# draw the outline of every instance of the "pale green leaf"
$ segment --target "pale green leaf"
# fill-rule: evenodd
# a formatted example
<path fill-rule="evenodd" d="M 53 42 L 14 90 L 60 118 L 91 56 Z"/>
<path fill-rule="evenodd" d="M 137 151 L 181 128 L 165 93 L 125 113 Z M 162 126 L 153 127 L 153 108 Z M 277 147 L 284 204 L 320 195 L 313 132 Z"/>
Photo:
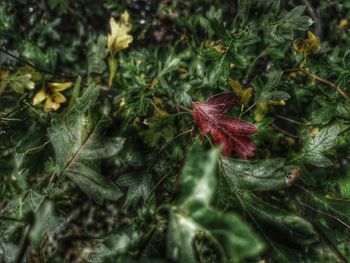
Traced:
<path fill-rule="evenodd" d="M 339 129 L 335 126 L 331 127 L 325 128 L 317 135 L 313 138 L 308 140 L 305 145 L 303 155 L 304 161 L 313 165 L 320 167 L 325 167 L 333 165 L 331 161 L 322 153 L 332 148 L 336 145 L 336 138 L 339 133 Z"/>

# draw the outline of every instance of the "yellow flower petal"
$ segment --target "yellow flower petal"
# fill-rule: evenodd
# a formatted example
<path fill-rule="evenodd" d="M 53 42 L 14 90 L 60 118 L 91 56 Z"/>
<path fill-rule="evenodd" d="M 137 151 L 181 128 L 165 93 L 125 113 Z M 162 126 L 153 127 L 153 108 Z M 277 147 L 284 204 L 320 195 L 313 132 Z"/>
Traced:
<path fill-rule="evenodd" d="M 29 80 L 26 84 L 26 88 L 31 90 L 34 89 L 35 85 L 35 83 L 33 81 Z"/>
<path fill-rule="evenodd" d="M 55 93 L 52 95 L 52 100 L 57 103 L 62 103 L 66 101 L 65 95 L 64 97 L 61 93 L 57 92 L 53 92 Z"/>
<path fill-rule="evenodd" d="M 46 99 L 47 95 L 45 92 L 45 89 L 41 89 L 38 93 L 37 92 L 33 99 L 33 105 L 36 105 L 40 103 Z"/>
<path fill-rule="evenodd" d="M 54 90 L 59 92 L 60 91 L 66 90 L 67 89 L 73 86 L 73 83 L 71 82 L 66 82 L 58 83 L 50 82 L 52 83 L 48 83 L 48 87 L 54 89 Z"/>
<path fill-rule="evenodd" d="M 60 106 L 60 103 L 54 102 L 51 97 L 47 97 L 47 98 L 45 102 L 44 109 L 45 112 L 49 112 L 58 110 Z"/>

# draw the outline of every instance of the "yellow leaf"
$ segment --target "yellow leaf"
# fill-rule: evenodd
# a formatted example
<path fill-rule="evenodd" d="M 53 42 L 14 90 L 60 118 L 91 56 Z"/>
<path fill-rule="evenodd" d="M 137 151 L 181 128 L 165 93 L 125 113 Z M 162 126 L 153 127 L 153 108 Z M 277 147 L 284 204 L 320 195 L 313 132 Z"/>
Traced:
<path fill-rule="evenodd" d="M 295 50 L 297 54 L 314 52 L 318 51 L 320 47 L 320 39 L 315 35 L 312 32 L 308 31 L 307 34 L 307 38 L 305 39 L 297 38 L 299 39 L 294 40 L 293 44 L 294 50 Z"/>
<path fill-rule="evenodd" d="M 237 96 L 241 96 L 242 94 L 242 89 L 239 81 L 237 80 L 229 79 L 228 83 L 229 83 L 230 86 L 234 92 Z"/>
<path fill-rule="evenodd" d="M 248 88 L 242 89 L 242 88 L 238 80 L 229 79 L 228 82 L 230 86 L 236 95 L 240 97 L 240 102 L 241 100 L 242 105 L 247 106 L 252 96 L 253 92 L 253 88 Z"/>
<path fill-rule="evenodd" d="M 154 109 L 154 116 L 160 117 L 163 116 L 169 115 L 169 114 L 168 112 L 157 107 Z"/>
<path fill-rule="evenodd" d="M 162 105 L 164 103 L 163 99 L 158 97 L 154 97 L 153 100 L 154 104 L 158 106 Z"/>
<path fill-rule="evenodd" d="M 218 44 L 214 45 L 211 47 L 219 53 L 226 53 L 228 49 L 228 48 L 224 46 L 221 44 Z"/>
<path fill-rule="evenodd" d="M 295 50 L 297 54 L 300 54 L 306 52 L 305 41 L 304 39 L 299 38 L 293 41 L 293 43 L 294 50 Z"/>
<path fill-rule="evenodd" d="M 344 29 L 349 25 L 349 21 L 345 18 L 344 18 L 340 20 L 339 25 L 340 27 Z"/>
<path fill-rule="evenodd" d="M 265 101 L 258 103 L 254 111 L 254 117 L 255 121 L 259 122 L 264 118 L 268 111 L 268 103 Z"/>
<path fill-rule="evenodd" d="M 308 39 L 305 41 L 307 41 L 308 49 L 309 51 L 314 52 L 318 51 L 320 47 L 320 39 L 311 32 L 309 30 L 307 33 Z"/>
<path fill-rule="evenodd" d="M 18 69 L 16 73 L 19 75 L 28 74 L 32 75 L 31 76 L 31 80 L 34 81 L 38 81 L 42 79 L 42 75 L 36 70 L 34 68 L 27 65 L 24 66 Z"/>
<path fill-rule="evenodd" d="M 270 105 L 279 105 L 283 106 L 286 105 L 286 101 L 284 100 L 269 100 L 268 103 Z"/>
<path fill-rule="evenodd" d="M 247 106 L 252 96 L 253 92 L 253 88 L 249 87 L 251 88 L 247 88 L 242 91 L 241 99 L 240 99 L 242 104 L 245 106 Z"/>
<path fill-rule="evenodd" d="M 53 82 L 49 82 L 48 85 L 48 87 L 53 89 L 58 92 L 65 90 L 73 86 L 73 82 L 63 82 L 59 83 Z"/>
<path fill-rule="evenodd" d="M 113 57 L 121 50 L 126 49 L 133 40 L 132 36 L 128 34 L 131 30 L 132 29 L 132 25 L 129 20 L 129 14 L 126 10 L 121 16 L 120 20 L 117 23 L 114 18 L 110 18 L 110 24 L 111 32 L 108 36 L 108 50 L 110 54 L 111 57 Z"/>
<path fill-rule="evenodd" d="M 110 57 L 108 60 L 109 70 L 110 70 L 109 75 L 109 79 L 108 83 L 109 87 L 111 87 L 113 83 L 113 80 L 116 74 L 117 68 L 117 61 L 114 57 Z"/>
<path fill-rule="evenodd" d="M 6 80 L 7 79 L 9 75 L 9 71 L 7 70 L 0 70 L 0 80 Z"/>

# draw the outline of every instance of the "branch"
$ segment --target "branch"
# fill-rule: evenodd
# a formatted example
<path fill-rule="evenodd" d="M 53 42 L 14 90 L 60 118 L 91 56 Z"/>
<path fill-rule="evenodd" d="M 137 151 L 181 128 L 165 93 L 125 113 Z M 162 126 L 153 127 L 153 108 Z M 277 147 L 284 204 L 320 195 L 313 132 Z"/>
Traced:
<path fill-rule="evenodd" d="M 19 249 L 15 258 L 14 263 L 20 263 L 22 262 L 29 244 L 29 235 L 31 228 L 31 224 L 28 224 L 25 228 Z"/>
<path fill-rule="evenodd" d="M 348 100 L 350 100 L 350 96 L 344 91 L 342 90 L 340 86 L 337 85 L 332 82 L 322 78 L 314 74 L 309 72 L 308 70 L 301 68 L 293 68 L 285 70 L 284 69 L 283 73 L 296 72 L 300 71 L 301 72 L 302 72 L 308 76 L 331 87 L 336 91 L 343 97 Z"/>
<path fill-rule="evenodd" d="M 68 79 L 76 79 L 76 77 L 72 76 L 70 76 L 58 75 L 53 72 L 42 68 L 37 66 L 30 62 L 15 55 L 11 53 L 5 49 L 4 48 L 0 48 L 0 52 L 2 52 L 13 58 L 21 63 L 25 64 L 31 67 L 39 72 L 40 72 L 51 75 L 56 77 Z"/>

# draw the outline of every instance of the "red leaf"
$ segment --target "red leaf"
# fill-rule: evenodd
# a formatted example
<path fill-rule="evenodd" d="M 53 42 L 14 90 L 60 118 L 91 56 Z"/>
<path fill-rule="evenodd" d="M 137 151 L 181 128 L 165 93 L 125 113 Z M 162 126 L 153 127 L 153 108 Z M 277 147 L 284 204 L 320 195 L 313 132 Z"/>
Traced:
<path fill-rule="evenodd" d="M 193 113 L 194 115 L 194 122 L 204 134 L 211 132 L 214 143 L 217 144 L 223 143 L 224 147 L 222 154 L 226 156 L 230 156 L 232 151 L 236 152 L 238 154 L 243 158 L 253 157 L 255 153 L 255 144 L 248 136 L 258 131 L 256 126 L 247 122 L 223 114 L 233 106 L 240 98 L 236 96 L 231 92 L 225 92 L 209 98 L 206 102 L 193 102 L 192 105 L 194 109 Z"/>

